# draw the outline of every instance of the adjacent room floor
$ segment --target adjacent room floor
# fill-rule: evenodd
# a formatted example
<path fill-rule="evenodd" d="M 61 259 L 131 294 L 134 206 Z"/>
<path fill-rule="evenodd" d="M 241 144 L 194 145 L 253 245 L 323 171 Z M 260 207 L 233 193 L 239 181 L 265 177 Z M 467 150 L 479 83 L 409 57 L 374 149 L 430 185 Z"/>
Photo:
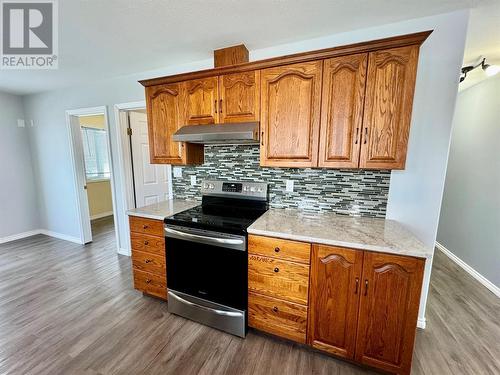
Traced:
<path fill-rule="evenodd" d="M 305 374 L 367 374 L 372 372 L 294 344 L 251 331 L 244 340 L 167 313 L 165 302 L 146 297 L 132 288 L 130 257 L 117 255 L 112 219 L 104 219 L 93 223 L 94 243 L 84 246 L 39 235 L 0 246 L 0 373 L 11 374 Z M 427 311 L 427 329 L 418 331 L 412 374 L 500 374 L 500 300 L 436 250 Z"/>

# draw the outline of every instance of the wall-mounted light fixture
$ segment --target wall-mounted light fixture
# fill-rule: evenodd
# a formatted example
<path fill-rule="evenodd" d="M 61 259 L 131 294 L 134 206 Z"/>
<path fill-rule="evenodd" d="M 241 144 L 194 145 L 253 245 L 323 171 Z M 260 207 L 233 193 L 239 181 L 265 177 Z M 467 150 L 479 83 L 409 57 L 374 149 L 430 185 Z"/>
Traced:
<path fill-rule="evenodd" d="M 468 73 L 473 70 L 479 67 L 481 67 L 487 76 L 492 76 L 498 74 L 500 71 L 500 66 L 496 65 L 491 65 L 486 63 L 486 58 L 482 57 L 477 64 L 473 65 L 466 66 L 461 68 L 460 82 L 463 82 L 467 76 Z"/>

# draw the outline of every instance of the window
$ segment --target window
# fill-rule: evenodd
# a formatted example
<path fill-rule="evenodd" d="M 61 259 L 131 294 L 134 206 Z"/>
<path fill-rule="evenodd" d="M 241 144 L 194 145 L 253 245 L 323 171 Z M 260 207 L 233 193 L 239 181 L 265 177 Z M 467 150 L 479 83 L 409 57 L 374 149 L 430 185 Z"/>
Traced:
<path fill-rule="evenodd" d="M 107 149 L 107 139 L 105 130 L 97 129 L 96 128 L 82 127 L 82 135 L 84 154 L 84 158 L 86 177 L 87 180 L 93 180 L 110 179 L 110 168 Z"/>

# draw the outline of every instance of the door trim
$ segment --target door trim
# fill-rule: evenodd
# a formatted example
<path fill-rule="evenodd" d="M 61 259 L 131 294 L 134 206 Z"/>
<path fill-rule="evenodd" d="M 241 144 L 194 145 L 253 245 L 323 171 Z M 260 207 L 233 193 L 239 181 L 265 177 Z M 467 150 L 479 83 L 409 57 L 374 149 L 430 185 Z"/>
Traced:
<path fill-rule="evenodd" d="M 85 183 L 85 170 L 83 156 L 83 145 L 81 141 L 81 135 L 76 130 L 72 122 L 72 116 L 99 115 L 104 115 L 104 128 L 106 135 L 107 150 L 111 174 L 110 180 L 112 195 L 113 214 L 115 218 L 115 228 L 116 244 L 119 251 L 119 237 L 117 221 L 117 210 L 116 193 L 114 175 L 115 170 L 113 164 L 108 114 L 106 106 L 92 107 L 66 110 L 65 114 L 67 127 L 68 131 L 72 169 L 76 201 L 77 219 L 78 217 L 80 236 L 80 241 L 83 245 L 92 241 L 92 237 L 90 221 L 91 219 L 89 210 L 87 193 L 82 187 Z"/>

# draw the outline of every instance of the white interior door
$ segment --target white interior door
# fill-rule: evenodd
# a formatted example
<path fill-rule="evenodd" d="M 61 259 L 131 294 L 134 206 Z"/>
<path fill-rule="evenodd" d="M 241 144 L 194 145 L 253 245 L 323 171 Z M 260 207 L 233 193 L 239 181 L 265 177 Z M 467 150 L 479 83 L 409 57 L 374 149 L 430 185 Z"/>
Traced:
<path fill-rule="evenodd" d="M 129 114 L 130 125 L 132 130 L 131 141 L 135 191 L 136 202 L 136 206 L 140 207 L 160 202 L 171 198 L 171 190 L 170 183 L 171 167 L 168 165 L 158 165 L 150 163 L 148 133 L 147 117 L 145 113 L 131 111 Z"/>

